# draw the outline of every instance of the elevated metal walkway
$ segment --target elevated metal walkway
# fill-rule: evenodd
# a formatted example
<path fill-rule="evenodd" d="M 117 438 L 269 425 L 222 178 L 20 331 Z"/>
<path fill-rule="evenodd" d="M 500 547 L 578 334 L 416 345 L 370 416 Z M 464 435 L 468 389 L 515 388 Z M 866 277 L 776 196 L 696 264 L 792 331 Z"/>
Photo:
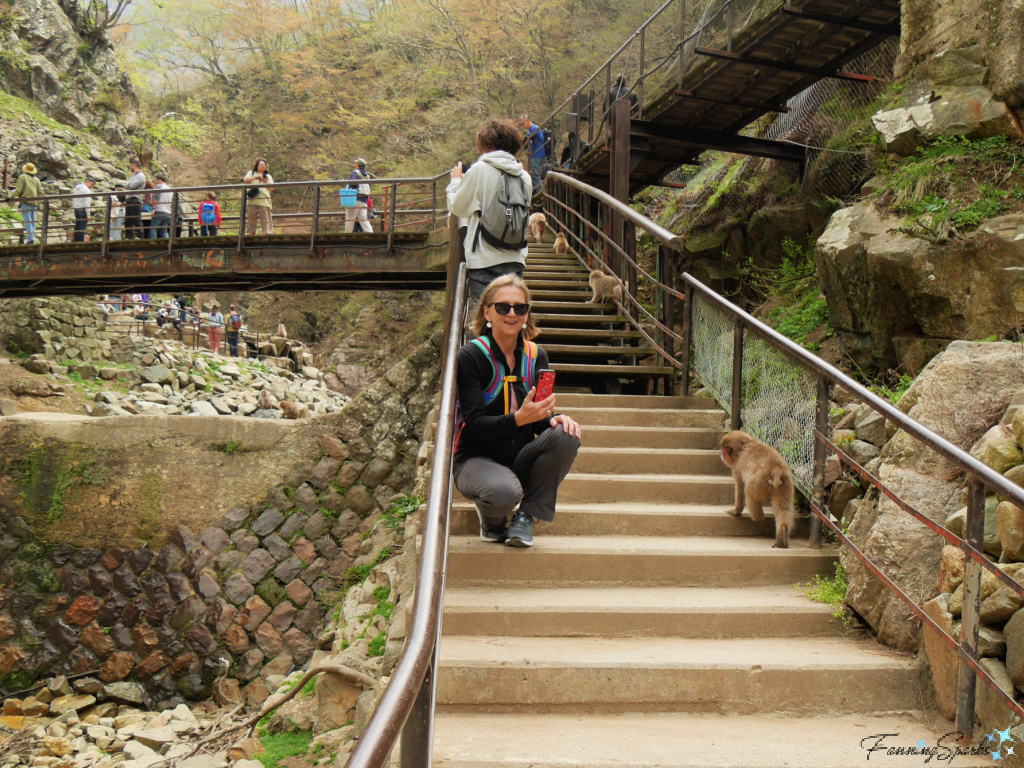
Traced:
<path fill-rule="evenodd" d="M 369 181 L 381 215 L 368 223 L 373 233 L 345 233 L 346 210 L 338 191 L 346 188 L 347 181 L 290 182 L 274 184 L 274 234 L 247 234 L 247 184 L 160 190 L 174 198 L 170 209 L 183 211 L 180 219 L 163 238 L 116 239 L 115 192 L 105 191 L 91 194 L 93 215 L 86 231 L 87 241 L 74 242 L 73 226 L 58 214 L 71 207 L 73 195 L 40 197 L 35 244 L 28 244 L 24 228 L 0 230 L 0 243 L 6 238 L 15 242 L 0 248 L 0 299 L 42 296 L 233 290 L 443 290 L 450 237 L 440 177 L 421 179 L 386 179 Z M 196 208 L 211 190 L 218 196 L 224 209 L 217 235 L 202 234 L 202 224 L 185 206 Z"/>

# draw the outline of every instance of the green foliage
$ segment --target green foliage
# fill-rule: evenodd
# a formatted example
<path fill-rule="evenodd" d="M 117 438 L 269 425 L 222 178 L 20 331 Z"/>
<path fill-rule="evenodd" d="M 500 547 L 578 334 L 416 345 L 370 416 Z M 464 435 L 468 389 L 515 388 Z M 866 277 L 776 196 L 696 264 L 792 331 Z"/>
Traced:
<path fill-rule="evenodd" d="M 882 160 L 880 171 L 886 182 L 877 195 L 894 212 L 905 216 L 904 232 L 937 242 L 972 231 L 988 219 L 1014 208 L 1009 200 L 1018 200 L 1017 192 L 1024 174 L 1017 170 L 1024 161 L 1024 147 L 1003 135 L 971 140 L 963 135 L 942 137 L 920 148 L 911 158 Z"/>
<path fill-rule="evenodd" d="M 870 387 L 871 391 L 883 398 L 888 400 L 893 406 L 897 405 L 913 383 L 914 378 L 907 374 L 903 374 L 892 388 L 888 387 L 882 384 L 877 384 Z"/>
<path fill-rule="evenodd" d="M 401 498 L 394 501 L 384 513 L 381 519 L 386 527 L 391 528 L 397 528 L 403 525 L 406 517 L 417 510 L 423 503 L 424 499 L 416 495 L 410 495 Z"/>
<path fill-rule="evenodd" d="M 373 562 L 352 566 L 346 570 L 345 575 L 349 585 L 363 583 L 375 566 L 384 562 L 391 557 L 392 551 L 390 547 L 385 546 L 381 548 L 377 556 Z"/>
<path fill-rule="evenodd" d="M 844 626 L 848 624 L 843 606 L 848 587 L 847 576 L 840 563 L 835 562 L 835 578 L 829 578 L 819 575 L 815 575 L 813 581 L 802 586 L 808 589 L 806 596 L 811 600 L 832 606 L 835 610 L 832 615 L 836 618 L 843 620 Z"/>
<path fill-rule="evenodd" d="M 312 731 L 293 731 L 277 734 L 270 734 L 261 728 L 260 735 L 260 740 L 266 751 L 262 753 L 258 753 L 254 756 L 263 764 L 264 768 L 276 768 L 283 759 L 306 754 L 313 737 Z"/>
<path fill-rule="evenodd" d="M 368 642 L 368 655 L 371 657 L 376 657 L 383 656 L 385 652 L 386 640 L 386 632 L 381 632 Z"/>
<path fill-rule="evenodd" d="M 819 284 L 814 256 L 815 242 L 813 235 L 809 235 L 805 247 L 788 238 L 783 239 L 782 246 L 785 255 L 778 269 L 760 268 L 750 259 L 738 269 L 741 279 L 766 298 L 767 311 L 764 319 L 781 334 L 816 353 L 820 351 L 821 341 L 809 341 L 808 337 L 815 335 L 820 338 L 829 338 L 833 332 L 829 324 L 827 304 Z"/>
<path fill-rule="evenodd" d="M 226 454 L 230 455 L 235 453 L 241 450 L 240 444 L 234 441 L 230 441 L 219 446 L 218 445 L 218 450 Z"/>

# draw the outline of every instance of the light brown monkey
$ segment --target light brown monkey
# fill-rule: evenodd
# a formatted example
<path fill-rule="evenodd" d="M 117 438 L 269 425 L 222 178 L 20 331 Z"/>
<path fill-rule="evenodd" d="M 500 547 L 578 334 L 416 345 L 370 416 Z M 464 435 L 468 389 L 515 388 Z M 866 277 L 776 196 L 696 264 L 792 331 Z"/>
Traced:
<path fill-rule="evenodd" d="M 279 323 L 277 330 L 277 336 L 287 338 L 287 331 L 285 326 L 283 323 Z"/>
<path fill-rule="evenodd" d="M 530 215 L 528 222 L 528 239 L 535 242 L 541 242 L 545 231 L 548 227 L 546 217 L 543 213 L 538 212 Z"/>
<path fill-rule="evenodd" d="M 622 284 L 616 276 L 608 275 L 599 270 L 594 270 L 589 277 L 589 282 L 594 294 L 592 300 L 588 303 L 598 303 L 607 299 L 613 298 L 621 303 L 623 293 Z"/>
<path fill-rule="evenodd" d="M 556 236 L 554 243 L 554 251 L 558 254 L 565 254 L 569 253 L 569 247 L 567 239 L 564 233 L 560 232 Z"/>
<path fill-rule="evenodd" d="M 771 503 L 775 518 L 776 536 L 773 548 L 788 548 L 790 535 L 795 526 L 794 499 L 794 486 L 791 472 L 785 461 L 775 449 L 740 431 L 733 431 L 722 437 L 722 461 L 731 468 L 736 487 L 735 508 L 729 511 L 734 516 L 740 516 L 746 507 L 755 523 L 764 520 L 763 505 L 767 502 Z"/>

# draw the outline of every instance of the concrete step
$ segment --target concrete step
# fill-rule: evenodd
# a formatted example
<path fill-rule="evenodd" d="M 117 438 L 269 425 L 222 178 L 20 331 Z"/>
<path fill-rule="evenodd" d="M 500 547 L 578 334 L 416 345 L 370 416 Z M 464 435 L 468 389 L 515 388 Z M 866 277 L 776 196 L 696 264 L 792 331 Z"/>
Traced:
<path fill-rule="evenodd" d="M 494 586 L 449 590 L 444 597 L 444 633 L 452 635 L 555 637 L 658 637 L 709 638 L 834 636 L 842 631 L 842 625 L 828 605 L 811 601 L 791 586 L 766 586 L 727 588 L 689 588 L 655 587 L 515 589 Z"/>
<path fill-rule="evenodd" d="M 583 443 L 588 447 L 616 447 L 689 448 L 718 449 L 721 439 L 726 433 L 726 429 L 715 430 L 700 428 L 619 427 L 615 426 L 586 425 Z"/>
<path fill-rule="evenodd" d="M 589 291 L 589 285 L 586 286 L 586 291 L 582 288 L 576 289 L 541 288 L 535 290 L 531 284 L 531 299 L 544 300 L 570 301 L 575 299 L 588 300 L 592 295 Z"/>
<path fill-rule="evenodd" d="M 718 450 L 682 449 L 623 448 L 603 448 L 589 447 L 584 444 L 579 451 L 572 472 L 611 474 L 674 474 L 679 475 L 692 474 L 730 476 L 730 470 L 721 459 Z"/>
<path fill-rule="evenodd" d="M 561 279 L 575 281 L 587 281 L 589 273 L 581 267 L 573 268 L 569 266 L 551 265 L 539 265 L 528 268 L 524 272 L 524 278 L 532 287 L 533 283 L 530 281 L 539 279 L 544 280 Z"/>
<path fill-rule="evenodd" d="M 690 409 L 629 408 L 581 407 L 566 407 L 556 398 L 559 412 L 569 415 L 582 425 L 635 426 L 666 427 L 697 427 L 717 430 L 723 428 L 726 417 L 725 413 L 714 406 L 713 401 L 707 401 L 710 407 L 706 410 Z"/>
<path fill-rule="evenodd" d="M 597 408 L 672 409 L 707 410 L 717 408 L 717 404 L 709 398 L 697 397 L 679 397 L 655 395 L 648 396 L 634 395 L 604 395 L 569 393 L 559 393 L 556 385 L 557 402 L 560 407 Z"/>
<path fill-rule="evenodd" d="M 555 313 L 565 311 L 579 312 L 581 311 L 604 312 L 610 312 L 614 313 L 617 309 L 614 304 L 607 303 L 603 303 L 592 304 L 588 302 L 581 303 L 577 301 L 564 302 L 552 301 L 533 301 L 532 305 L 534 313 Z"/>
<path fill-rule="evenodd" d="M 727 504 L 734 501 L 734 483 L 731 477 L 719 474 L 711 475 L 635 474 L 583 473 L 571 472 L 560 485 L 559 498 L 569 502 L 606 502 L 612 499 L 630 502 L 710 504 Z"/>
<path fill-rule="evenodd" d="M 538 278 L 528 281 L 532 297 L 542 291 L 556 290 L 557 291 L 571 291 L 588 300 L 592 297 L 592 290 L 588 282 L 581 280 L 577 276 L 570 279 L 546 278 Z"/>
<path fill-rule="evenodd" d="M 620 378 L 630 378 L 642 376 L 669 376 L 676 370 L 673 368 L 654 365 L 596 365 L 576 363 L 552 363 L 550 369 L 568 374 L 579 374 L 595 376 L 608 376 Z"/>
<path fill-rule="evenodd" d="M 543 348 L 547 351 L 550 359 L 555 360 L 559 358 L 598 358 L 615 359 L 625 357 L 638 357 L 643 358 L 655 354 L 654 348 L 649 346 L 635 347 L 627 345 L 616 346 L 605 344 L 580 345 L 576 344 L 545 344 Z"/>
<path fill-rule="evenodd" d="M 545 312 L 543 313 L 534 313 L 534 320 L 543 331 L 546 326 L 554 326 L 585 327 L 607 323 L 624 324 L 628 322 L 628 318 L 622 315 L 602 314 L 583 314 L 551 313 Z M 581 312 L 585 312 L 586 308 L 581 305 Z"/>
<path fill-rule="evenodd" d="M 433 765 L 442 768 L 701 768 L 725 766 L 732 768 L 859 768 L 866 765 L 884 768 L 903 768 L 924 765 L 925 756 L 912 757 L 910 752 L 921 740 L 934 749 L 940 739 L 956 729 L 952 723 L 932 714 L 928 721 L 914 715 L 827 717 L 817 714 L 788 720 L 767 715 L 723 716 L 714 714 L 640 713 L 606 714 L 573 713 L 463 713 L 441 708 L 435 724 Z M 989 755 L 950 755 L 950 760 L 941 764 L 955 768 L 972 768 L 993 765 Z M 868 752 L 880 734 L 886 734 L 878 751 Z M 900 754 L 887 755 L 885 747 L 901 748 Z"/>
<path fill-rule="evenodd" d="M 447 581 L 451 587 L 506 585 L 528 585 L 536 587 L 569 586 L 730 586 L 807 583 L 817 574 L 832 574 L 837 555 L 829 550 L 811 550 L 804 541 L 795 540 L 787 550 L 772 549 L 772 540 L 749 537 L 686 537 L 680 538 L 624 536 L 550 536 L 542 523 L 534 526 L 535 546 L 530 549 L 513 548 L 480 540 L 478 535 L 451 537 Z"/>
<path fill-rule="evenodd" d="M 876 715 L 914 711 L 921 707 L 919 672 L 908 657 L 884 648 L 874 640 L 826 637 L 718 639 L 662 638 L 586 638 L 502 637 L 445 635 L 442 639 L 437 701 L 443 705 L 455 705 L 470 712 L 524 710 L 590 713 L 608 711 L 714 712 L 739 715 L 762 714 L 802 716 L 853 714 Z"/>
<path fill-rule="evenodd" d="M 566 329 L 549 327 L 542 330 L 542 335 L 538 341 L 546 350 L 549 344 L 616 344 L 614 343 L 625 344 L 635 339 L 643 343 L 643 338 L 640 332 L 618 329 Z"/>
<path fill-rule="evenodd" d="M 774 539 L 774 522 L 770 510 L 765 520 L 755 524 L 748 515 L 737 517 L 727 514 L 732 504 L 710 505 L 626 502 L 579 503 L 559 501 L 554 522 L 542 524 L 545 536 L 655 536 L 672 537 L 705 536 L 725 537 L 734 536 L 754 536 Z M 463 500 L 453 502 L 451 513 L 451 535 L 477 535 L 478 521 L 474 505 Z M 798 536 L 802 528 L 806 535 L 807 526 L 805 518 L 798 521 Z"/>

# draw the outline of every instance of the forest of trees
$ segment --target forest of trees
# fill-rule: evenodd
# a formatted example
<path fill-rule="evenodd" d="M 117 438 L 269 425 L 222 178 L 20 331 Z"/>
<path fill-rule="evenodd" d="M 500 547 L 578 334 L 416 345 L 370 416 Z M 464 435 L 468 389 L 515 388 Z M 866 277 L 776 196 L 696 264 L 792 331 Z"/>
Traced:
<path fill-rule="evenodd" d="M 613 3 L 603 0 L 215 0 L 139 0 L 117 42 L 153 120 L 153 136 L 194 156 L 211 183 L 235 179 L 258 154 L 269 158 L 278 178 L 335 178 L 347 174 L 353 157 L 364 156 L 376 174 L 436 174 L 473 155 L 472 135 L 484 116 L 514 116 L 525 111 L 542 118 L 571 93 L 660 3 L 652 0 Z"/>

